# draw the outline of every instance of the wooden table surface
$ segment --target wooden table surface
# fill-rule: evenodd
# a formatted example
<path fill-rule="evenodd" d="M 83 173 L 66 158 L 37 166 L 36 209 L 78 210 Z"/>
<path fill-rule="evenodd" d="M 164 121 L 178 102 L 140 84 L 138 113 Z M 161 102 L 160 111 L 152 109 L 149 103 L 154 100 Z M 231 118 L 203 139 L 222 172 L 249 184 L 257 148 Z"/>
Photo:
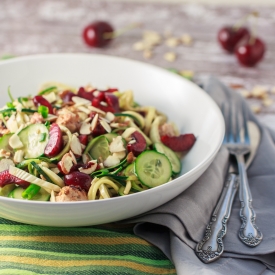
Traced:
<path fill-rule="evenodd" d="M 228 6 L 185 4 L 123 2 L 118 1 L 62 0 L 42 0 L 38 1 L 30 0 L 0 0 L 0 57 L 9 55 L 20 56 L 41 53 L 74 52 L 95 53 L 110 55 L 121 56 L 150 63 L 166 68 L 174 68 L 180 71 L 192 71 L 196 77 L 211 74 L 218 77 L 227 84 L 235 88 L 236 92 L 247 93 L 252 96 L 247 99 L 252 108 L 257 110 L 259 119 L 271 127 L 275 129 L 274 121 L 275 117 L 275 79 L 274 75 L 275 67 L 275 7 L 258 6 L 251 8 L 232 5 Z M 217 42 L 217 31 L 225 25 L 231 25 L 253 10 L 257 10 L 260 16 L 257 21 L 257 29 L 259 37 L 266 43 L 267 50 L 264 59 L 255 68 L 246 68 L 239 65 L 234 55 L 229 55 L 222 50 Z M 102 49 L 92 48 L 85 45 L 81 36 L 84 26 L 96 20 L 107 20 L 118 30 L 132 23 L 142 23 L 141 27 L 132 30 L 117 38 L 107 47 Z M 135 43 L 142 40 L 142 36 L 146 30 L 157 32 L 161 37 L 160 43 L 149 52 L 137 51 L 132 48 Z M 185 37 L 180 45 L 173 47 L 167 45 L 165 39 L 169 36 L 173 38 Z M 174 62 L 163 58 L 166 53 L 176 54 Z"/>

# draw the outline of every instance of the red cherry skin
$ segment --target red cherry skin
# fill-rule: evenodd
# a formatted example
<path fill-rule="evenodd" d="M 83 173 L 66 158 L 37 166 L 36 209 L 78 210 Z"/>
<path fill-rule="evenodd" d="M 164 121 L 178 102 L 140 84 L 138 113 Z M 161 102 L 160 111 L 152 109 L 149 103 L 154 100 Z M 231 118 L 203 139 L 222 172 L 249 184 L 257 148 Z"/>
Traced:
<path fill-rule="evenodd" d="M 136 131 L 134 132 L 133 132 L 131 136 L 136 142 L 131 144 L 128 144 L 127 147 L 128 152 L 131 152 L 135 155 L 133 156 L 138 156 L 140 154 L 145 150 L 147 146 L 146 141 L 142 134 L 140 132 Z"/>
<path fill-rule="evenodd" d="M 192 134 L 183 134 L 179 136 L 169 136 L 167 135 L 161 136 L 161 142 L 172 150 L 176 152 L 181 152 L 189 150 L 194 144 L 196 140 L 196 137 Z"/>
<path fill-rule="evenodd" d="M 94 97 L 93 92 L 94 91 L 86 91 L 84 87 L 80 87 L 77 93 L 77 97 L 78 96 L 85 99 L 92 101 Z"/>
<path fill-rule="evenodd" d="M 110 37 L 105 37 L 104 34 L 109 33 L 113 33 L 114 31 L 113 27 L 107 22 L 103 21 L 96 21 L 91 24 L 87 25 L 84 29 L 82 35 L 85 42 L 88 46 L 93 47 L 103 47 L 107 45 L 113 39 Z"/>
<path fill-rule="evenodd" d="M 64 181 L 65 185 L 69 186 L 70 185 L 79 186 L 87 192 L 88 192 L 91 185 L 91 182 L 92 180 L 90 176 L 84 173 L 82 173 L 78 171 L 74 171 L 69 174 L 64 176 Z"/>
<path fill-rule="evenodd" d="M 23 180 L 14 176 L 9 173 L 9 170 L 5 170 L 1 172 L 0 173 L 0 187 L 4 187 L 4 186 L 9 184 L 14 183 L 20 186 L 25 189 L 26 188 L 30 185 L 30 183 Z"/>
<path fill-rule="evenodd" d="M 250 39 L 249 38 L 250 34 L 247 28 L 242 27 L 236 30 L 233 27 L 227 26 L 223 28 L 218 32 L 218 40 L 223 49 L 231 53 L 233 53 L 235 49 L 241 41 Z"/>
<path fill-rule="evenodd" d="M 50 128 L 49 135 L 49 140 L 45 148 L 44 153 L 46 156 L 50 158 L 56 156 L 62 149 L 63 145 L 62 132 L 58 124 L 54 123 L 53 123 Z"/>
<path fill-rule="evenodd" d="M 240 64 L 241 64 L 247 67 L 252 67 L 256 65 L 263 57 L 266 49 L 264 42 L 258 38 L 255 38 L 254 42 L 251 44 L 252 43 L 247 43 L 238 47 L 235 52 L 235 53 Z"/>
<path fill-rule="evenodd" d="M 60 96 L 61 98 L 64 103 L 72 102 L 72 97 L 76 96 L 76 94 L 71 91 L 67 90 L 66 90 L 64 91 L 60 94 Z"/>
<path fill-rule="evenodd" d="M 53 108 L 51 104 L 42 96 L 38 96 L 40 95 L 36 96 L 33 98 L 33 102 L 36 107 L 40 106 L 41 105 L 46 106 L 44 107 L 48 107 L 48 110 L 49 114 L 53 114 Z"/>

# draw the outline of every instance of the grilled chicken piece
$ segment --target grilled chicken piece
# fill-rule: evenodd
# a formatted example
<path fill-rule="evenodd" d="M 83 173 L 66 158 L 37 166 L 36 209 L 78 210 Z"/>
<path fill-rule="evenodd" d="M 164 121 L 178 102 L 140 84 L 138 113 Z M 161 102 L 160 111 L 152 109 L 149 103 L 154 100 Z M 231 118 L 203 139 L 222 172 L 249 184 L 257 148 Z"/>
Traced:
<path fill-rule="evenodd" d="M 59 111 L 58 111 L 57 115 L 58 117 L 56 121 L 57 124 L 62 125 L 66 127 L 73 133 L 77 131 L 79 129 L 80 125 L 80 119 L 78 114 L 71 111 L 74 109 L 72 109 L 70 110 L 66 108 L 64 108 Z"/>
<path fill-rule="evenodd" d="M 58 194 L 56 195 L 55 200 L 57 202 L 61 202 L 78 201 L 83 201 L 88 200 L 88 198 L 86 193 L 84 190 L 77 186 L 69 185 L 71 186 L 66 186 L 62 188 Z"/>

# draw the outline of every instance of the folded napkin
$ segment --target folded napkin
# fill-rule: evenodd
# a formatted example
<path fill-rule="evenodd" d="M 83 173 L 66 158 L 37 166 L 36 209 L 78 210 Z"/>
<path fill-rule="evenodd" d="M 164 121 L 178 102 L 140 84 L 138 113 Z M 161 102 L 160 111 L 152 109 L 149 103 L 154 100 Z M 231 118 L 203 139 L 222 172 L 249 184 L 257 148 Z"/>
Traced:
<path fill-rule="evenodd" d="M 0 219 L 0 274 L 25 274 L 29 275 L 40 274 L 158 274 L 221 274 L 232 275 L 238 274 L 263 275 L 275 274 L 275 221 L 274 217 L 275 201 L 275 134 L 258 122 L 254 115 L 250 112 L 250 119 L 258 124 L 263 134 L 258 152 L 248 171 L 248 176 L 253 197 L 253 205 L 257 214 L 257 223 L 264 235 L 264 239 L 258 247 L 254 248 L 247 247 L 239 241 L 237 234 L 240 224 L 239 213 L 240 203 L 236 195 L 228 227 L 228 232 L 224 239 L 225 251 L 222 258 L 215 262 L 207 265 L 202 263 L 194 253 L 195 244 L 203 238 L 204 231 L 222 190 L 228 163 L 228 151 L 222 148 L 209 168 L 194 184 L 176 198 L 165 204 L 136 218 L 121 222 L 90 227 L 68 228 L 55 228 L 21 224 L 16 222 Z M 243 99 L 214 78 L 210 78 L 204 82 L 203 87 L 218 104 L 231 98 L 237 103 Z"/>
<path fill-rule="evenodd" d="M 243 274 L 257 275 L 262 274 L 275 274 L 275 143 L 275 133 L 260 123 L 245 103 L 251 121 L 255 122 L 260 128 L 262 136 L 257 155 L 248 170 L 248 178 L 253 198 L 253 206 L 257 215 L 257 224 L 264 236 L 262 243 L 258 246 L 253 248 L 248 247 L 239 240 L 238 233 L 241 223 L 239 216 L 240 202 L 237 194 L 235 198 L 226 236 L 224 240 L 225 251 L 222 257 L 218 261 L 208 264 L 204 264 L 196 257 L 194 250 L 196 245 L 204 235 L 205 228 L 209 221 L 222 189 L 228 164 L 228 151 L 222 147 L 217 156 L 207 171 L 189 188 L 173 200 L 130 221 L 138 223 L 134 229 L 135 233 L 160 248 L 175 265 L 178 274 L 224 274 L 228 275 Z M 204 90 L 220 105 L 230 100 L 237 104 L 245 100 L 212 76 L 204 81 L 203 86 Z"/>

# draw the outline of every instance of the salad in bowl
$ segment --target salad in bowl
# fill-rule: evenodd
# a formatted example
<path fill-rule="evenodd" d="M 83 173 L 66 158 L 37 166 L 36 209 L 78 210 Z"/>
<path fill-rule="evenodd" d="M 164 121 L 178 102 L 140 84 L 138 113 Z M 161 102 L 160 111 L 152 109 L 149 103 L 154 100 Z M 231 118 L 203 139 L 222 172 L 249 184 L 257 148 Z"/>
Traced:
<path fill-rule="evenodd" d="M 44 83 L 35 96 L 29 96 L 14 98 L 9 87 L 8 92 L 10 100 L 0 111 L 0 195 L 14 199 L 56 202 L 69 202 L 106 199 L 141 192 L 164 184 L 177 177 L 181 171 L 181 159 L 197 141 L 193 133 L 180 133 L 176 125 L 168 120 L 167 115 L 153 106 L 141 106 L 135 100 L 132 90 L 121 91 L 116 88 L 99 89 L 90 85 L 74 88 L 64 83 Z"/>

